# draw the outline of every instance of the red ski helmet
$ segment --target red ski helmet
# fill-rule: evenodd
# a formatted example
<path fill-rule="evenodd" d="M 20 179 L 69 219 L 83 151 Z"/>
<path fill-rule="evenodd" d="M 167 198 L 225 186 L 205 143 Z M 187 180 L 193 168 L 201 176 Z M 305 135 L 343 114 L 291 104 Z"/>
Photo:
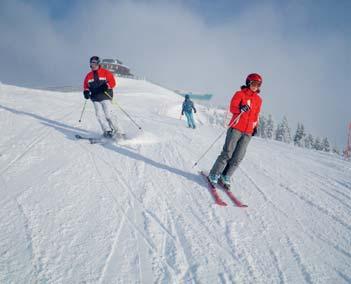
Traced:
<path fill-rule="evenodd" d="M 249 74 L 246 79 L 246 86 L 249 86 L 250 84 L 250 82 L 255 81 L 260 83 L 261 86 L 262 83 L 262 79 L 261 75 L 260 75 L 256 73 L 251 73 L 253 74 Z"/>

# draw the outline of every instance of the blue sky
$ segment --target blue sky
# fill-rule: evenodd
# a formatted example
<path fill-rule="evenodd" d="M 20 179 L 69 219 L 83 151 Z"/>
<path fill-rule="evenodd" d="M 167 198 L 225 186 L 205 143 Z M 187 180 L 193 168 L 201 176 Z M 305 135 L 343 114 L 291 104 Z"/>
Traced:
<path fill-rule="evenodd" d="M 332 142 L 341 146 L 345 145 L 347 121 L 351 120 L 350 113 L 351 101 L 347 82 L 351 81 L 350 73 L 351 59 L 351 24 L 348 14 L 351 9 L 351 1 L 302 0 L 288 1 L 264 1 L 148 0 L 125 1 L 119 0 L 82 1 L 54 0 L 1 0 L 0 5 L 0 59 L 4 67 L 0 71 L 0 81 L 14 85 L 31 86 L 80 85 L 83 77 L 88 70 L 88 59 L 92 54 L 119 58 L 132 68 L 134 72 L 173 89 L 181 89 L 215 93 L 215 103 L 226 105 L 233 93 L 242 83 L 247 73 L 260 72 L 265 77 L 262 92 L 264 113 L 272 113 L 278 122 L 285 113 L 293 129 L 299 121 L 304 122 L 307 130 L 318 136 L 328 136 Z"/>

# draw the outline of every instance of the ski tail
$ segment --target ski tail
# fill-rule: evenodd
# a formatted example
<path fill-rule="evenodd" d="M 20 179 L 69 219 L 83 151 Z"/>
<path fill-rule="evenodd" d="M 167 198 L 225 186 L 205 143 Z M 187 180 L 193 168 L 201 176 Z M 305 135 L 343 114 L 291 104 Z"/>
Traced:
<path fill-rule="evenodd" d="M 242 203 L 232 192 L 230 188 L 224 185 L 223 183 L 219 182 L 218 184 L 222 187 L 228 196 L 237 207 L 241 207 L 243 208 L 248 207 L 247 205 Z"/>
<path fill-rule="evenodd" d="M 236 206 L 244 208 L 248 207 L 248 205 L 244 204 L 238 199 L 237 199 L 231 191 L 226 190 L 226 192 L 229 197 L 234 203 Z"/>

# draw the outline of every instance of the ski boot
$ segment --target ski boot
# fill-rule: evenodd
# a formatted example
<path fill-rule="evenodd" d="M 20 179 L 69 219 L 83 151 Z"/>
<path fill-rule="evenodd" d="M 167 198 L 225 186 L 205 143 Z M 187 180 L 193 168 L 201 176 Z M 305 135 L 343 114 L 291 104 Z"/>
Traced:
<path fill-rule="evenodd" d="M 230 183 L 230 177 L 226 175 L 221 175 L 219 179 L 219 184 L 223 186 L 226 190 L 230 191 L 231 184 Z"/>
<path fill-rule="evenodd" d="M 108 130 L 110 131 L 104 131 L 103 136 L 106 138 L 113 138 L 114 132 L 113 130 Z"/>
<path fill-rule="evenodd" d="M 218 180 L 220 176 L 221 175 L 217 175 L 209 174 L 208 178 L 209 180 L 212 184 L 217 184 L 218 182 Z"/>

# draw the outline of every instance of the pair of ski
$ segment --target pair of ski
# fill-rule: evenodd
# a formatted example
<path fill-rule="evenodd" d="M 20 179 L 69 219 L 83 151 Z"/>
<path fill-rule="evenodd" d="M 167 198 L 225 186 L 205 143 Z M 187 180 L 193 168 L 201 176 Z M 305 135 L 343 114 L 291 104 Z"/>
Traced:
<path fill-rule="evenodd" d="M 222 206 L 226 206 L 228 205 L 218 194 L 216 186 L 212 183 L 210 181 L 207 174 L 202 171 L 200 173 L 206 180 L 208 184 L 209 188 L 209 190 L 214 199 L 216 204 Z M 228 196 L 237 207 L 241 207 L 243 208 L 248 207 L 248 206 L 244 204 L 238 199 L 237 199 L 231 191 L 231 190 L 224 186 L 223 184 L 219 183 L 218 185 L 222 187 Z"/>
<path fill-rule="evenodd" d="M 76 133 L 75 138 L 85 140 L 87 140 L 92 144 L 102 143 L 102 138 L 88 137 L 82 136 L 78 134 L 77 135 Z"/>
<path fill-rule="evenodd" d="M 98 137 L 90 137 L 82 136 L 76 133 L 75 138 L 80 139 L 87 140 L 92 144 L 102 144 L 107 142 L 108 141 L 112 141 L 116 139 L 117 137 L 117 139 L 121 138 L 122 139 L 126 139 L 126 135 L 124 134 L 117 134 L 116 137 L 107 138 L 107 137 L 100 138 Z"/>

